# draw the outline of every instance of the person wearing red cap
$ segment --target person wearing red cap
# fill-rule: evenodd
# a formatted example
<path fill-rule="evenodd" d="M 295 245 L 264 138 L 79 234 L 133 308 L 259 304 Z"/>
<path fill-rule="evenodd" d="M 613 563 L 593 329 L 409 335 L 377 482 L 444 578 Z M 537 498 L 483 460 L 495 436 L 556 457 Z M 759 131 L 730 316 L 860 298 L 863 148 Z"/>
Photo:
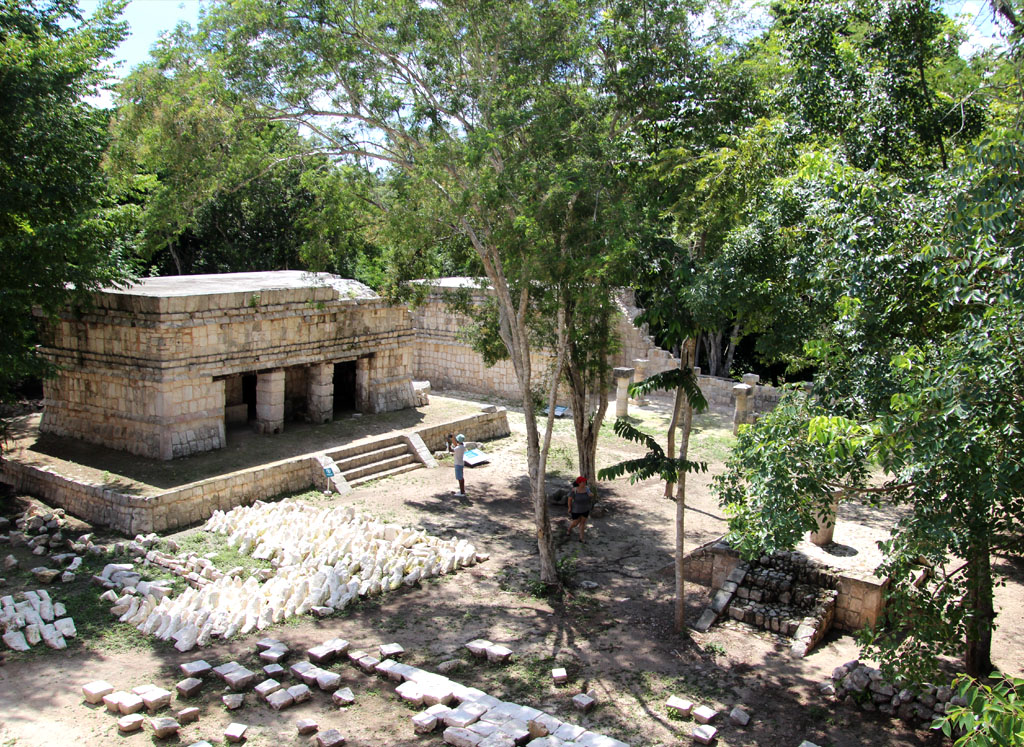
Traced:
<path fill-rule="evenodd" d="M 585 477 L 579 475 L 573 483 L 573 487 L 569 494 L 568 501 L 568 509 L 572 520 L 567 529 L 567 534 L 571 535 L 573 528 L 578 527 L 580 543 L 585 543 L 585 531 L 587 519 L 592 507 L 592 497 Z"/>

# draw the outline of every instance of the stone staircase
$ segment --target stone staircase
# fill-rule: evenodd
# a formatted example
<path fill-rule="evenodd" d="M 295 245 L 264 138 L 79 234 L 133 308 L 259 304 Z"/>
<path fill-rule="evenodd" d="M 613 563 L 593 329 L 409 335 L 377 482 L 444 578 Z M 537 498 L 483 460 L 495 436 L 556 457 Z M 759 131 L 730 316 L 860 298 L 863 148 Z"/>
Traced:
<path fill-rule="evenodd" d="M 834 570 L 809 561 L 798 553 L 781 552 L 771 555 L 765 555 L 749 564 L 741 563 L 728 576 L 695 626 L 698 631 L 704 632 L 722 616 L 792 638 L 791 654 L 796 658 L 804 657 L 831 628 L 835 615 L 839 578 Z"/>
<path fill-rule="evenodd" d="M 343 493 L 360 484 L 400 474 L 424 467 L 435 467 L 436 464 L 419 435 L 392 436 L 341 447 L 324 452 L 318 459 L 330 485 L 338 492 Z"/>

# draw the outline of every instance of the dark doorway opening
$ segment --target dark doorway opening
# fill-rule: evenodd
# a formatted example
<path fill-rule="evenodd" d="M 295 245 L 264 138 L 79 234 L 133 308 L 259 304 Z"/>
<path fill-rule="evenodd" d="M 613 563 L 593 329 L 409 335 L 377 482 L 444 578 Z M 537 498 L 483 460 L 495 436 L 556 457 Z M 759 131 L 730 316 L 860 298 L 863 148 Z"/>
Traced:
<path fill-rule="evenodd" d="M 356 361 L 348 361 L 334 364 L 333 385 L 333 408 L 335 416 L 344 413 L 350 413 L 356 411 Z"/>
<path fill-rule="evenodd" d="M 247 405 L 247 422 L 254 423 L 257 418 L 257 374 L 251 373 L 242 375 L 242 402 Z"/>

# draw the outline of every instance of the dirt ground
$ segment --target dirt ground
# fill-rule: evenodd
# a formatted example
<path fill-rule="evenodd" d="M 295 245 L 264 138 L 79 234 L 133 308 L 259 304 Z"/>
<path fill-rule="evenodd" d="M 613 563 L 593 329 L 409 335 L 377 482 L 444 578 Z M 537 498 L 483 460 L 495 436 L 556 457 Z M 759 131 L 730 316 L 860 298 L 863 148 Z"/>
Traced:
<path fill-rule="evenodd" d="M 824 746 L 943 744 L 932 732 L 825 702 L 817 688 L 835 667 L 859 655 L 853 638 L 835 633 L 803 660 L 790 659 L 786 640 L 741 626 L 715 626 L 706 634 L 674 635 L 671 631 L 673 581 L 671 572 L 674 504 L 661 497 L 662 485 L 653 481 L 632 487 L 625 479 L 604 485 L 584 544 L 565 538 L 564 507 L 551 505 L 561 565 L 572 584 L 559 599 L 536 596 L 536 545 L 526 477 L 523 416 L 510 411 L 511 436 L 484 444 L 491 463 L 466 471 L 468 499 L 455 499 L 451 462 L 368 484 L 343 497 L 309 493 L 299 498 L 323 505 L 350 504 L 384 519 L 420 527 L 437 536 L 466 538 L 491 559 L 452 575 L 362 602 L 326 619 L 297 618 L 265 631 L 182 654 L 117 622 L 79 623 L 81 634 L 65 652 L 42 650 L 9 656 L 0 669 L 0 745 L 113 745 L 221 743 L 223 731 L 231 721 L 250 724 L 247 744 L 265 747 L 311 744 L 296 733 L 295 721 L 315 717 L 321 729 L 338 728 L 352 745 L 441 745 L 441 734 L 414 735 L 410 709 L 394 696 L 394 685 L 343 664 L 333 665 L 356 694 L 354 706 L 339 711 L 325 695 L 279 713 L 257 704 L 251 692 L 243 709 L 228 713 L 219 701 L 221 691 L 210 682 L 194 702 L 203 714 L 176 739 L 156 740 L 149 731 L 120 737 L 113 716 L 82 701 L 80 686 L 101 678 L 124 690 L 150 681 L 168 689 L 183 678 L 177 665 L 202 657 L 214 665 L 235 659 L 256 669 L 255 641 L 268 635 L 283 640 L 296 652 L 338 635 L 369 652 L 381 643 L 398 642 L 406 648 L 406 661 L 434 672 L 442 660 L 461 659 L 453 679 L 639 746 L 689 744 L 694 721 L 669 718 L 664 702 L 672 694 L 720 708 L 718 745 L 798 745 L 803 739 Z M 689 478 L 686 545 L 689 550 L 721 535 L 727 526 L 709 486 L 712 475 L 720 471 L 732 443 L 729 413 L 714 412 L 699 417 L 691 455 L 709 462 L 709 473 Z M 992 651 L 1002 671 L 1021 676 L 1024 631 L 1018 623 L 1022 612 L 1024 563 L 999 559 L 1011 582 L 996 591 L 1001 620 Z M 86 470 L 109 472 L 114 481 L 135 462 L 137 481 L 149 470 L 165 483 L 174 465 L 139 466 L 136 458 L 74 447 Z M 549 464 L 550 483 L 562 486 L 573 476 L 575 457 L 571 421 L 558 421 Z M 506 644 L 516 653 L 512 665 L 495 666 L 474 662 L 462 647 L 476 637 Z M 437 422 L 473 409 L 472 403 L 434 394 L 430 405 L 411 417 Z M 607 426 L 598 461 L 603 467 L 638 452 L 612 434 Z M 892 518 L 853 508 L 839 520 L 836 541 L 841 542 L 846 518 L 860 526 L 884 527 Z M 667 402 L 631 412 L 661 435 L 667 429 Z M 708 601 L 708 589 L 690 583 L 687 588 L 687 618 L 694 622 Z M 56 601 L 100 593 L 83 580 L 50 589 Z M 596 696 L 599 705 L 588 716 L 572 711 L 571 696 L 584 690 Z M 242 460 L 264 455 L 264 440 L 239 438 L 234 447 Z M 739 704 L 753 716 L 745 729 L 732 725 L 724 715 Z M 54 459 L 69 455 L 73 446 L 49 439 L 40 449 Z M 364 417 L 357 425 L 376 431 L 403 421 Z M 552 686 L 550 669 L 564 665 L 571 676 L 568 686 Z M 1 594 L 33 587 L 27 578 L 11 577 Z M 208 468 L 184 459 L 181 480 Z M 24 500 L 8 499 L 2 512 L 9 516 Z M 171 536 L 186 538 L 200 529 L 194 528 Z M 101 454 L 93 465 L 83 451 Z"/>

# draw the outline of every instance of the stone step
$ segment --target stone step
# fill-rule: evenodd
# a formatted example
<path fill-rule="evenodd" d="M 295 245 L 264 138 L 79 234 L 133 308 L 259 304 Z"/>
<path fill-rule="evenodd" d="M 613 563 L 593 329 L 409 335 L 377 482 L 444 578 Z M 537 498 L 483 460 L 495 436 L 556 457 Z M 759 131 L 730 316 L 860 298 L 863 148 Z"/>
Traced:
<path fill-rule="evenodd" d="M 408 453 L 409 449 L 407 444 L 404 440 L 396 444 L 341 458 L 334 457 L 337 471 L 344 474 L 350 471 L 363 466 Z"/>
<path fill-rule="evenodd" d="M 418 463 L 414 456 L 407 451 L 402 455 L 379 460 L 373 462 L 341 473 L 342 475 L 349 484 L 352 485 L 361 478 L 368 477 L 413 463 Z"/>
<path fill-rule="evenodd" d="M 330 450 L 324 453 L 337 462 L 352 457 L 405 442 L 401 436 L 393 436 L 379 439 L 371 440 Z"/>
<path fill-rule="evenodd" d="M 354 487 L 360 484 L 404 473 L 424 467 L 421 463 L 413 461 L 413 462 L 402 466 L 373 474 L 350 481 L 349 484 Z"/>

